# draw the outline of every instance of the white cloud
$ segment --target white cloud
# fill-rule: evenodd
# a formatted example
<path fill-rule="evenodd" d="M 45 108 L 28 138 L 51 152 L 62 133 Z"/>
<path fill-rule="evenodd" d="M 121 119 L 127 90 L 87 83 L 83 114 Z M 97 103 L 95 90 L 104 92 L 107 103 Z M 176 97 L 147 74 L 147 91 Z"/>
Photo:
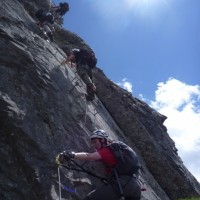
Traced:
<path fill-rule="evenodd" d="M 163 83 L 158 83 L 158 89 L 156 92 L 156 97 L 155 102 L 152 102 L 153 106 L 158 109 L 165 107 L 169 107 L 173 109 L 182 109 L 186 106 L 193 106 L 194 103 L 199 99 L 200 99 L 200 95 L 199 90 L 200 92 L 200 86 L 197 85 L 195 86 L 188 85 L 175 79 L 171 78 L 166 82 L 166 84 L 162 82 Z"/>
<path fill-rule="evenodd" d="M 164 124 L 167 128 L 170 136 L 175 142 L 179 154 L 187 168 L 193 173 L 200 183 L 200 172 L 199 168 L 200 164 L 200 106 L 200 85 L 189 85 L 173 78 L 171 78 L 165 83 L 158 83 L 158 88 L 155 93 L 155 101 L 150 101 L 150 106 L 154 108 L 164 115 L 168 117 Z"/>
<path fill-rule="evenodd" d="M 127 78 L 125 78 L 121 80 L 123 81 L 116 84 L 120 85 L 119 86 L 127 90 L 127 91 L 132 93 L 133 92 L 132 89 L 132 83 L 127 80 Z"/>

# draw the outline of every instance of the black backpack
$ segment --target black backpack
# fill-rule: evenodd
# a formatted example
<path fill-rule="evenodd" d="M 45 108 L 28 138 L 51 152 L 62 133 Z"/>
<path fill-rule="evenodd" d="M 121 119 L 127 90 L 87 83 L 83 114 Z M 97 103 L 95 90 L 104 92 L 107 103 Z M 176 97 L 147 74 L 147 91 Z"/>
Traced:
<path fill-rule="evenodd" d="M 44 10 L 42 9 L 40 9 L 36 11 L 35 15 L 38 20 L 40 20 L 43 16 L 44 18 L 45 13 L 44 15 Z"/>
<path fill-rule="evenodd" d="M 132 175 L 138 172 L 138 171 L 141 167 L 137 154 L 136 154 L 134 150 L 127 145 L 122 142 L 118 141 L 119 142 L 114 142 L 108 146 L 112 151 L 114 154 L 118 162 L 117 166 L 115 168 L 119 175 Z"/>
<path fill-rule="evenodd" d="M 80 49 L 79 53 L 77 55 L 76 60 L 77 64 L 86 64 L 91 68 L 97 67 L 96 66 L 97 62 L 97 58 L 95 56 L 94 52 L 89 50 L 84 49 Z"/>

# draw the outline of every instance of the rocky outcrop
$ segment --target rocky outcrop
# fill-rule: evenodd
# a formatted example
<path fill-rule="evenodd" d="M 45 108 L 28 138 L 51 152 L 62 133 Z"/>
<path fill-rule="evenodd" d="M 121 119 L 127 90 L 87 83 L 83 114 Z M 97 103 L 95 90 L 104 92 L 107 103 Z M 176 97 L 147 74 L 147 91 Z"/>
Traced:
<path fill-rule="evenodd" d="M 195 179 L 186 168 L 178 155 L 177 150 L 173 141 L 169 136 L 166 128 L 163 124 L 166 118 L 166 117 L 160 114 L 151 108 L 145 103 L 138 99 L 133 97 L 130 93 L 122 89 L 111 81 L 99 70 L 96 73 L 96 82 L 98 90 L 98 96 L 122 131 L 135 145 L 140 152 L 148 168 L 151 172 L 156 180 L 171 199 L 177 199 L 181 197 L 196 196 L 199 186 Z"/>
<path fill-rule="evenodd" d="M 69 31 L 63 30 L 56 32 L 56 38 L 54 43 L 49 43 L 43 39 L 40 31 L 34 20 L 34 12 L 40 7 L 48 9 L 50 1 L 1 0 L 0 9 L 0 89 L 0 131 L 1 137 L 0 142 L 1 146 L 0 151 L 0 199 L 9 200 L 36 199 L 40 200 L 59 199 L 57 167 L 54 160 L 56 155 L 65 149 L 77 151 L 91 151 L 87 136 L 96 128 L 101 128 L 109 132 L 112 138 L 123 140 L 130 144 L 140 156 L 142 166 L 141 181 L 145 183 L 146 190 L 142 195 L 142 200 L 173 200 L 183 197 L 200 196 L 200 185 L 184 166 L 177 153 L 174 143 L 170 138 L 163 124 L 165 117 L 158 113 L 143 102 L 133 97 L 126 91 L 117 86 L 104 75 L 100 69 L 95 69 L 95 81 L 99 92 L 93 103 L 87 103 L 84 96 L 85 86 L 76 74 L 75 70 L 60 64 L 66 54 L 61 50 L 66 47 L 70 48 L 84 46 L 90 47 L 85 44 L 84 40 Z M 98 179 L 93 178 L 84 173 L 61 169 L 61 182 L 68 187 L 76 189 L 76 193 L 62 190 L 62 199 L 83 199 L 86 194 L 101 183 Z M 93 163 L 83 165 L 94 172 Z"/>

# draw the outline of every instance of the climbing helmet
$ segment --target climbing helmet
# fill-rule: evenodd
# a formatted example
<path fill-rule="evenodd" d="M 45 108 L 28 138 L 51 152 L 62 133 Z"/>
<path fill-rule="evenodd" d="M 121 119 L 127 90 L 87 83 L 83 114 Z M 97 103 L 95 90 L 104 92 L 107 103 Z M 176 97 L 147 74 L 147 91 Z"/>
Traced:
<path fill-rule="evenodd" d="M 98 129 L 100 130 L 95 130 L 90 137 L 90 139 L 99 138 L 103 138 L 107 140 L 109 137 L 109 135 L 103 130 Z"/>

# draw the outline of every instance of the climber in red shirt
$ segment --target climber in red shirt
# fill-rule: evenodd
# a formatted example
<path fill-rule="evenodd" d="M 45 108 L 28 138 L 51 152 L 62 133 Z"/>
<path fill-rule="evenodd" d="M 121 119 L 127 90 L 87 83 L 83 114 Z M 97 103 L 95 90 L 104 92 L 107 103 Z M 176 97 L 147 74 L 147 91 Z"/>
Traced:
<path fill-rule="evenodd" d="M 60 163 L 64 163 L 71 159 L 86 160 L 94 161 L 95 160 L 100 160 L 105 166 L 107 172 L 112 174 L 113 173 L 112 180 L 109 184 L 105 184 L 102 186 L 91 192 L 86 196 L 85 200 L 118 200 L 121 196 L 122 198 L 122 193 L 123 191 L 123 197 L 125 197 L 125 199 L 134 200 L 140 200 L 141 194 L 141 189 L 139 184 L 135 175 L 131 174 L 118 174 L 115 177 L 113 172 L 114 170 L 118 165 L 118 161 L 114 153 L 108 145 L 112 143 L 108 135 L 105 131 L 101 130 L 97 130 L 93 132 L 93 133 L 90 137 L 91 141 L 91 145 L 96 149 L 96 151 L 92 153 L 88 153 L 84 152 L 76 153 L 73 152 L 69 153 L 64 152 L 59 154 L 59 159 Z"/>

